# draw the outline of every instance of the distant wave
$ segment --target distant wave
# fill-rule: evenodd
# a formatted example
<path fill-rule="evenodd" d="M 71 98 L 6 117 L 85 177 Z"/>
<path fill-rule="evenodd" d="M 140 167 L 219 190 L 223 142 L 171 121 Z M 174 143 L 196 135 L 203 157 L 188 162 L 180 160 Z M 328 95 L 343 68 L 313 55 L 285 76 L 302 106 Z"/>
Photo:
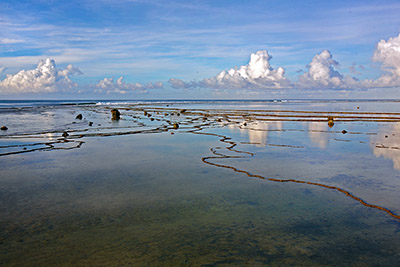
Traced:
<path fill-rule="evenodd" d="M 9 108 L 37 107 L 56 106 L 83 105 L 129 105 L 152 104 L 171 104 L 175 103 L 180 104 L 227 104 L 244 103 L 248 104 L 253 103 L 303 103 L 333 103 L 337 102 L 341 103 L 348 102 L 400 102 L 400 99 L 280 99 L 258 100 L 187 100 L 184 99 L 180 100 L 0 100 L 0 109 Z"/>

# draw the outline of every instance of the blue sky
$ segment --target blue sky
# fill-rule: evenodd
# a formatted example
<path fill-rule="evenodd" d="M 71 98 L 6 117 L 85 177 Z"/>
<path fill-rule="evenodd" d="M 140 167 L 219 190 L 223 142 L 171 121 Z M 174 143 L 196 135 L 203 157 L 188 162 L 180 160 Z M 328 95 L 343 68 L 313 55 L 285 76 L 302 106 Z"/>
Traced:
<path fill-rule="evenodd" d="M 127 1 L 41 1 L 34 1 L 1 1 L 0 6 L 0 98 L 141 98 L 165 98 L 174 99 L 197 98 L 298 98 L 353 97 L 372 98 L 377 97 L 400 98 L 400 80 L 396 73 L 400 66 L 400 56 L 395 54 L 388 59 L 388 54 L 397 52 L 397 39 L 390 40 L 400 35 L 400 1 L 157 1 Z M 373 59 L 378 43 L 382 40 L 391 44 L 391 50 L 382 52 L 382 56 Z M 48 57 L 54 61 L 47 61 L 55 70 L 47 74 L 37 68 L 41 60 L 45 62 Z M 264 74 L 254 74 L 254 69 L 249 62 L 251 55 L 259 51 L 268 51 L 255 57 L 254 61 Z M 281 67 L 284 71 L 284 79 L 273 72 Z M 230 74 L 216 78 L 219 72 L 231 70 Z M 330 51 L 324 57 L 312 59 L 324 51 Z M 391 75 L 390 82 L 383 82 L 385 73 Z M 313 60 L 316 72 L 312 75 L 310 65 Z M 168 82 L 172 78 L 180 81 L 179 85 Z M 232 71 L 242 66 L 246 66 L 242 71 Z M 320 68 L 325 68 L 325 72 L 319 76 L 314 74 L 324 70 Z M 48 75 L 38 80 L 31 81 L 41 75 Z M 347 76 L 355 79 L 350 82 Z"/>

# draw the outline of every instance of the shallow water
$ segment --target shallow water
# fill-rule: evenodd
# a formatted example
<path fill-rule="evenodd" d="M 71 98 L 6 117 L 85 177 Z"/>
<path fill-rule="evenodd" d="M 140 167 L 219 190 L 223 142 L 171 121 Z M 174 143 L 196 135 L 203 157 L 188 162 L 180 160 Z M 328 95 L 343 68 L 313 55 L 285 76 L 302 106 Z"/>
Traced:
<path fill-rule="evenodd" d="M 400 213 L 400 114 L 395 114 L 400 102 L 325 103 L 240 103 L 208 103 L 161 103 L 36 107 L 0 110 L 0 123 L 8 126 L 9 130 L 0 132 L 0 266 L 69 266 L 158 265 L 162 266 L 271 265 L 321 266 L 334 265 L 357 266 L 392 266 L 400 264 L 400 219 L 394 217 Z M 121 121 L 111 121 L 110 111 L 115 106 L 121 111 Z M 328 127 L 327 116 L 334 116 L 333 128 Z M 78 113 L 83 115 L 83 120 L 74 119 Z M 179 123 L 179 129 L 174 129 L 173 123 Z M 300 111 L 319 111 L 315 113 L 304 113 Z M 360 201 L 336 189 L 349 193 Z M 144 110 L 152 115 L 144 116 Z"/>

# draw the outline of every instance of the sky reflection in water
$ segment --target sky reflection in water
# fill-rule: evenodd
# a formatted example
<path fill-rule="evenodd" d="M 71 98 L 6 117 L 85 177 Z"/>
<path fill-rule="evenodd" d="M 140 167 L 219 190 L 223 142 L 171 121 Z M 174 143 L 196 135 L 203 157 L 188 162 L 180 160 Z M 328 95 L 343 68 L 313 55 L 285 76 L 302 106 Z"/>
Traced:
<path fill-rule="evenodd" d="M 274 182 L 252 178 L 232 170 L 204 164 L 200 159 L 213 155 L 210 149 L 220 154 L 234 157 L 209 160 L 270 178 L 298 180 L 340 187 L 369 203 L 387 208 L 399 215 L 400 163 L 399 122 L 367 121 L 341 121 L 339 117 L 331 129 L 326 120 L 313 113 L 308 117 L 278 117 L 289 114 L 278 110 L 341 111 L 361 112 L 349 103 L 328 103 L 257 106 L 257 109 L 274 109 L 270 116 L 232 111 L 232 106 L 221 104 L 187 105 L 171 103 L 167 105 L 119 105 L 123 120 L 111 122 L 110 106 L 57 107 L 50 109 L 23 109 L 17 112 L 1 112 L 0 117 L 10 129 L 0 134 L 0 148 L 1 254 L 0 263 L 5 265 L 134 264 L 192 265 L 211 264 L 307 264 L 311 265 L 360 264 L 389 265 L 400 261 L 399 221 L 383 211 L 366 207 L 342 193 L 312 185 Z M 238 152 L 226 149 L 232 144 L 221 142 L 216 135 L 228 136 Z M 398 103 L 382 103 L 387 109 L 379 112 L 393 111 Z M 235 109 L 252 110 L 252 105 L 248 104 Z M 84 120 L 74 119 L 78 113 L 83 114 Z M 368 103 L 359 104 L 364 113 Z M 179 122 L 179 130 L 172 129 L 175 122 Z M 64 130 L 70 135 L 66 138 L 62 136 Z M 144 116 L 145 109 L 152 117 Z"/>

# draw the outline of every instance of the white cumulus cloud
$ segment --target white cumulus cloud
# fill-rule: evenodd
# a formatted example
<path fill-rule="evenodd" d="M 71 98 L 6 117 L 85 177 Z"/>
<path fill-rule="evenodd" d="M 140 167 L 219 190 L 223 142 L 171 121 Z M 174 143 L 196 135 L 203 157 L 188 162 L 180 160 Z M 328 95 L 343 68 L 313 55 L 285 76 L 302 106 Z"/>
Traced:
<path fill-rule="evenodd" d="M 117 79 L 111 78 L 103 78 L 105 79 L 99 81 L 95 86 L 95 92 L 98 93 L 113 93 L 126 94 L 130 92 L 138 92 L 145 93 L 149 89 L 163 88 L 163 83 L 159 82 L 143 84 L 139 83 L 127 83 L 123 81 L 123 76 L 122 76 Z"/>
<path fill-rule="evenodd" d="M 45 60 L 40 61 L 35 69 L 29 70 L 22 70 L 14 75 L 8 74 L 4 80 L 0 81 L 0 93 L 30 93 L 53 92 L 63 89 L 71 88 L 77 86 L 77 84 L 70 80 L 70 76 L 74 74 L 81 74 L 80 70 L 69 64 L 65 69 L 59 70 L 56 67 L 55 60 L 48 58 Z"/>
<path fill-rule="evenodd" d="M 290 83 L 286 78 L 284 68 L 280 67 L 273 69 L 269 62 L 272 58 L 265 49 L 251 54 L 249 63 L 246 65 L 231 69 L 227 71 L 223 71 L 214 77 L 202 80 L 199 84 L 204 87 L 219 89 L 235 89 L 239 88 L 246 89 L 263 89 L 267 88 L 271 89 L 288 87 Z"/>
<path fill-rule="evenodd" d="M 343 75 L 336 69 L 339 67 L 339 63 L 333 59 L 332 53 L 328 50 L 324 50 L 319 54 L 315 55 L 312 60 L 307 66 L 308 70 L 307 72 L 299 76 L 299 80 L 296 86 L 300 88 L 313 89 L 342 89 L 354 87 L 359 87 L 358 81 L 352 77 Z"/>
<path fill-rule="evenodd" d="M 373 57 L 374 61 L 382 63 L 382 67 L 386 74 L 384 74 L 376 80 L 372 82 L 372 86 L 383 87 L 393 87 L 400 86 L 400 34 L 396 37 L 391 37 L 388 41 L 382 40 L 378 43 L 375 51 Z"/>

